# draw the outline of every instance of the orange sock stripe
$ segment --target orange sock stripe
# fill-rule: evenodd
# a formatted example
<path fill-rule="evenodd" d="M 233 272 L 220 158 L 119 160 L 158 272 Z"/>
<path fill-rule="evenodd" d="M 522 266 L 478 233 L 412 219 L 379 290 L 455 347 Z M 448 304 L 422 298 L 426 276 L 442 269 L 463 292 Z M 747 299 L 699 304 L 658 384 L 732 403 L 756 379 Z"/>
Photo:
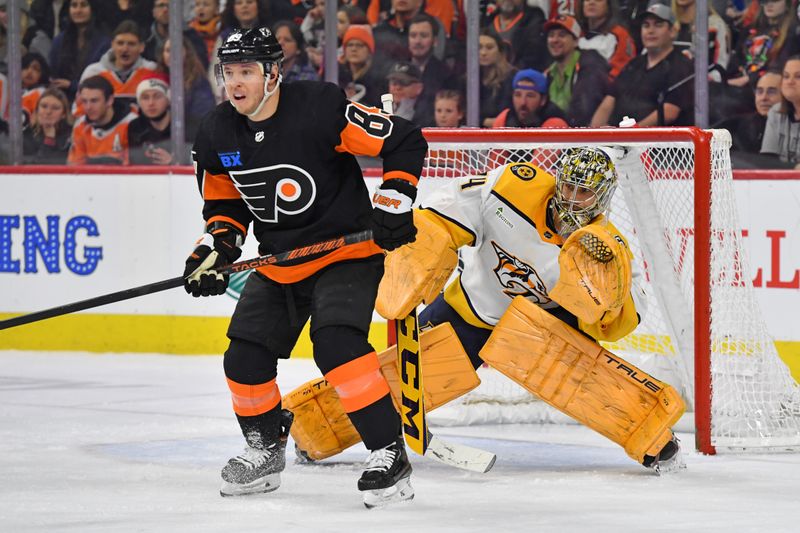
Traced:
<path fill-rule="evenodd" d="M 281 402 L 281 395 L 275 379 L 263 384 L 255 385 L 249 385 L 241 384 L 226 378 L 231 392 L 233 407 L 234 412 L 241 416 L 256 416 L 264 413 L 276 407 Z"/>
<path fill-rule="evenodd" d="M 350 413 L 365 408 L 390 393 L 389 385 L 380 371 L 380 365 L 376 353 L 372 352 L 336 368 L 325 375 L 326 380 L 335 387 L 343 407 L 346 412 Z"/>

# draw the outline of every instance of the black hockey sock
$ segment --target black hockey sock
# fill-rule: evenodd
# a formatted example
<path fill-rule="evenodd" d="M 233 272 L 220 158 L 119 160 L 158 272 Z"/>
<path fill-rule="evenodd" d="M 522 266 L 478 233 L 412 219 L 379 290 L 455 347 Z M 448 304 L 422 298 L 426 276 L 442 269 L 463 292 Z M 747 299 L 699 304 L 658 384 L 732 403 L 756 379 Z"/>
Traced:
<path fill-rule="evenodd" d="M 263 449 L 278 441 L 281 433 L 280 420 L 281 406 L 279 403 L 276 407 L 264 413 L 254 416 L 246 416 L 236 415 L 241 429 L 248 445 L 254 448 Z"/>
<path fill-rule="evenodd" d="M 401 425 L 400 416 L 395 409 L 389 394 L 362 409 L 348 414 L 351 421 L 360 435 L 367 449 L 374 450 L 385 447 L 396 440 L 401 431 Z"/>

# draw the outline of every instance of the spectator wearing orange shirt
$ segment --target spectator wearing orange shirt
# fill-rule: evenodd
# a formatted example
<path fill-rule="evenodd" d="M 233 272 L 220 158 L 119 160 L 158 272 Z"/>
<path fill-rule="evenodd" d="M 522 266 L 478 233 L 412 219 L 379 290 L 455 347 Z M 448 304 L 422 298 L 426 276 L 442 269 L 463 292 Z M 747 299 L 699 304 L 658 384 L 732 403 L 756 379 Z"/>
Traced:
<path fill-rule="evenodd" d="M 115 100 L 129 105 L 136 103 L 136 90 L 140 82 L 147 78 L 155 76 L 157 67 L 156 63 L 143 58 L 144 43 L 140 36 L 138 27 L 136 23 L 128 20 L 121 23 L 114 32 L 112 38 L 111 49 L 104 54 L 99 62 L 93 63 L 86 68 L 81 77 L 81 83 L 92 76 L 101 76 L 111 84 Z"/>
<path fill-rule="evenodd" d="M 617 0 L 580 0 L 577 19 L 585 33 L 579 40 L 579 48 L 583 50 L 595 50 L 609 63 L 611 79 L 615 78 L 626 64 L 637 55 L 635 42 L 626 28 L 618 21 L 619 11 Z"/>
<path fill-rule="evenodd" d="M 197 32 L 203 40 L 206 47 L 206 53 L 207 63 L 210 64 L 212 56 L 216 43 L 221 31 L 221 17 L 219 11 L 219 0 L 195 0 L 194 4 L 194 18 L 189 22 L 189 26 Z"/>
<path fill-rule="evenodd" d="M 545 16 L 540 8 L 527 6 L 525 0 L 497 0 L 497 11 L 489 23 L 489 29 L 509 45 L 511 54 L 511 62 L 521 68 L 531 68 L 542 70 L 546 67 L 550 59 L 547 53 L 543 31 Z"/>
<path fill-rule="evenodd" d="M 78 95 L 85 114 L 76 123 L 72 132 L 72 143 L 67 162 L 71 165 L 96 164 L 129 164 L 128 125 L 137 116 L 130 109 L 128 104 L 115 99 L 112 85 L 105 77 L 98 75 L 84 79 L 79 86 Z"/>

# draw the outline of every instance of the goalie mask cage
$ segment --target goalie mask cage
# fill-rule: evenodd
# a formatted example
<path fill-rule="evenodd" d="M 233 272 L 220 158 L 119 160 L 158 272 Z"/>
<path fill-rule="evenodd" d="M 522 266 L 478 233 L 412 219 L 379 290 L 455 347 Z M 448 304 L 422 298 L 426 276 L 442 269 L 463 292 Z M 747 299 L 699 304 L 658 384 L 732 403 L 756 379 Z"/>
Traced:
<path fill-rule="evenodd" d="M 731 141 L 727 130 L 707 131 L 694 128 L 601 129 L 512 129 L 507 130 L 425 129 L 429 150 L 420 186 L 420 197 L 450 179 L 483 173 L 507 162 L 528 161 L 552 173 L 562 150 L 573 146 L 622 147 L 632 154 L 617 165 L 619 184 L 608 216 L 626 237 L 644 278 L 648 301 L 645 317 L 634 332 L 618 342 L 605 344 L 606 348 L 676 388 L 687 402 L 687 412 L 694 415 L 697 449 L 710 455 L 719 450 L 755 451 L 800 449 L 800 390 L 776 350 L 756 301 L 735 202 L 729 153 Z M 565 417 L 492 369 L 479 369 L 483 383 L 472 392 L 430 415 L 434 424 L 568 421 Z"/>

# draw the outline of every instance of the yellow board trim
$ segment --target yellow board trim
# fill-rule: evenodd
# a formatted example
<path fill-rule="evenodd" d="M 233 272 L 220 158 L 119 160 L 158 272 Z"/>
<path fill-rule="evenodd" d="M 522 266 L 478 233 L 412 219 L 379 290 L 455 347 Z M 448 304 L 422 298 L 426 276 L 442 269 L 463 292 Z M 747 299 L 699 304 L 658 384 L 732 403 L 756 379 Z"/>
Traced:
<path fill-rule="evenodd" d="M 230 317 L 167 316 L 161 315 L 131 315 L 73 314 L 0 331 L 0 350 L 59 351 L 83 351 L 99 353 L 159 353 L 181 355 L 222 354 L 228 347 L 226 332 Z M 369 338 L 370 342 L 379 352 L 387 347 L 387 324 L 383 321 L 372 323 Z M 312 357 L 312 347 L 307 323 L 291 355 L 298 357 Z M 0 320 L 19 315 L 0 313 Z"/>
<path fill-rule="evenodd" d="M 229 317 L 168 316 L 160 315 L 123 315 L 73 314 L 0 331 L 0 350 L 51 351 L 83 351 L 99 353 L 160 353 L 180 355 L 221 354 L 227 349 L 228 341 L 225 334 Z M 800 382 L 800 341 L 775 341 L 776 350 L 790 370 L 796 381 Z M 387 326 L 384 321 L 372 322 L 369 341 L 378 352 L 387 349 Z M 312 357 L 312 348 L 307 323 L 292 354 L 296 357 Z M 0 313 L 0 320 L 11 318 L 19 314 Z M 652 346 L 654 340 L 642 335 L 641 341 Z M 614 342 L 605 346 L 614 352 Z M 638 337 L 635 333 L 625 340 Z M 461 307 L 469 308 L 464 300 Z"/>

